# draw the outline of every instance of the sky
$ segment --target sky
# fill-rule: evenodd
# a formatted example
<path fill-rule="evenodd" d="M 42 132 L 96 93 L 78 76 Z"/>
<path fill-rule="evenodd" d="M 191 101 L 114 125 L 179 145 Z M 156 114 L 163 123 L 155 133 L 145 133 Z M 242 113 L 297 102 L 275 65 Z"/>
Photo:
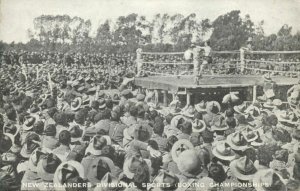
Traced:
<path fill-rule="evenodd" d="M 13 41 L 18 42 L 25 42 L 29 40 L 27 34 L 27 29 L 33 28 L 33 19 L 43 14 L 58 15 L 67 14 L 71 16 L 77 16 L 91 20 L 93 27 L 95 27 L 107 19 L 112 19 L 132 13 L 136 13 L 147 17 L 151 17 L 158 13 L 167 13 L 172 14 L 179 13 L 184 15 L 188 15 L 195 12 L 199 19 L 209 18 L 212 21 L 221 15 L 234 10 L 240 10 L 242 16 L 249 14 L 252 20 L 256 25 L 259 21 L 264 20 L 264 30 L 267 35 L 276 33 L 285 23 L 293 27 L 293 34 L 300 30 L 300 24 L 299 20 L 300 14 L 300 0 L 0 0 L 0 40 L 9 43 Z M 97 30 L 93 28 L 92 31 Z"/>

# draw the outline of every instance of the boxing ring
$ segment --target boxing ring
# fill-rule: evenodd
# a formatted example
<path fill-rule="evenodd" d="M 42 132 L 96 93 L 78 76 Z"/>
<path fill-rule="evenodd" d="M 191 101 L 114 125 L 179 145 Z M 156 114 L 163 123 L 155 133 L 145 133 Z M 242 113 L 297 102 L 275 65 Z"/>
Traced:
<path fill-rule="evenodd" d="M 214 52 L 214 56 L 219 55 L 227 55 L 225 54 L 236 55 L 236 59 L 232 59 L 231 62 L 223 70 L 235 70 L 235 73 L 220 72 L 214 75 L 204 75 L 198 84 L 194 84 L 191 67 L 192 63 L 188 63 L 183 61 L 175 62 L 164 62 L 160 60 L 152 61 L 144 61 L 142 54 L 144 55 L 157 58 L 157 55 L 170 55 L 183 56 L 184 52 L 178 53 L 155 53 L 143 52 L 139 51 L 137 57 L 144 74 L 148 74 L 143 77 L 137 77 L 134 82 L 136 86 L 146 89 L 155 90 L 161 101 L 166 107 L 175 95 L 179 95 L 186 96 L 186 104 L 192 104 L 197 102 L 202 99 L 208 100 L 213 99 L 222 99 L 223 96 L 230 92 L 238 92 L 247 101 L 256 101 L 257 95 L 262 94 L 262 88 L 264 81 L 262 75 L 266 73 L 272 73 L 272 79 L 280 89 L 279 95 L 282 100 L 286 102 L 286 92 L 292 85 L 297 84 L 299 80 L 298 78 L 300 71 L 284 70 L 280 70 L 280 67 L 270 68 L 258 67 L 263 63 L 277 65 L 300 65 L 300 61 L 292 62 L 285 62 L 261 60 L 255 60 L 253 55 L 267 55 L 292 54 L 299 58 L 300 56 L 300 51 L 285 52 L 279 51 L 268 52 L 264 51 L 243 52 L 242 55 L 237 51 L 232 51 Z M 212 64 L 212 67 L 218 67 L 217 64 Z M 148 66 L 152 64 L 152 68 Z M 169 66 L 170 70 L 167 69 Z M 252 55 L 252 57 L 247 56 Z"/>

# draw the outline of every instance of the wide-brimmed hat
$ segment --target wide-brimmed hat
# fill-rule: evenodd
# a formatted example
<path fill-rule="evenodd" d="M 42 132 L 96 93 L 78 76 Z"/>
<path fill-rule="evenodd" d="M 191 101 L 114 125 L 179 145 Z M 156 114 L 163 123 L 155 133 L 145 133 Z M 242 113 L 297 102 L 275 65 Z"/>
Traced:
<path fill-rule="evenodd" d="M 145 95 L 140 93 L 139 94 L 138 93 L 136 97 L 137 101 L 144 101 L 145 99 Z"/>
<path fill-rule="evenodd" d="M 251 105 L 245 110 L 246 115 L 247 114 L 249 114 L 254 118 L 256 118 L 260 116 L 260 109 L 258 107 Z"/>
<path fill-rule="evenodd" d="M 171 154 L 173 161 L 177 162 L 178 158 L 182 152 L 186 150 L 193 149 L 194 147 L 192 143 L 188 140 L 184 139 L 181 139 L 179 140 L 173 144 L 171 151 Z"/>
<path fill-rule="evenodd" d="M 226 123 L 225 117 L 221 115 L 216 115 L 216 117 L 215 115 L 210 123 L 211 129 L 213 131 L 224 131 L 228 129 L 229 129 L 229 128 Z"/>
<path fill-rule="evenodd" d="M 42 147 L 44 148 L 38 147 L 40 148 L 36 148 L 32 153 L 29 158 L 28 163 L 28 167 L 31 171 L 36 172 L 37 172 L 37 165 L 41 158 L 46 156 L 47 154 L 51 153 L 51 150 L 47 148 Z"/>
<path fill-rule="evenodd" d="M 45 105 L 47 99 L 51 97 L 51 94 L 47 93 L 45 93 L 40 96 L 41 100 L 41 101 L 38 105 L 39 107 L 43 107 L 41 106 Z"/>
<path fill-rule="evenodd" d="M 179 106 L 180 105 L 180 101 L 178 100 L 174 100 L 169 104 L 168 108 L 168 112 L 172 114 L 173 115 L 177 115 L 181 113 L 181 110 Z"/>
<path fill-rule="evenodd" d="M 245 114 L 245 112 L 247 108 L 246 104 L 244 103 L 237 106 L 234 106 L 233 108 L 235 112 L 241 114 Z"/>
<path fill-rule="evenodd" d="M 59 157 L 52 153 L 50 153 L 45 156 L 46 157 L 41 158 L 37 165 L 37 173 L 40 178 L 46 181 L 53 181 L 55 170 L 56 172 L 57 167 L 61 164 L 61 159 L 60 161 Z"/>
<path fill-rule="evenodd" d="M 275 106 L 272 101 L 271 99 L 266 99 L 268 100 L 264 103 L 263 104 L 264 107 L 268 109 L 273 109 Z"/>
<path fill-rule="evenodd" d="M 201 113 L 205 113 L 207 111 L 206 108 L 206 103 L 203 99 L 202 101 L 195 105 L 195 108 L 197 112 Z"/>
<path fill-rule="evenodd" d="M 73 125 L 75 126 L 71 126 L 68 130 L 70 132 L 71 136 L 71 142 L 76 142 L 81 140 L 83 135 L 84 135 L 84 131 L 78 126 L 80 125 Z"/>
<path fill-rule="evenodd" d="M 178 107 L 169 107 L 167 111 L 167 113 L 169 113 L 173 115 L 179 115 L 180 114 L 182 110 Z"/>
<path fill-rule="evenodd" d="M 80 76 L 79 74 L 78 81 L 83 82 L 84 80 L 83 76 L 81 74 Z"/>
<path fill-rule="evenodd" d="M 291 101 L 296 102 L 293 100 L 296 100 L 299 96 L 299 91 L 293 91 L 289 97 L 290 100 L 291 98 Z"/>
<path fill-rule="evenodd" d="M 86 89 L 87 88 L 83 85 L 81 86 L 76 90 L 80 93 L 83 93 Z"/>
<path fill-rule="evenodd" d="M 295 144 L 293 148 L 294 158 L 294 160 L 296 163 L 300 163 L 300 145 L 299 144 Z"/>
<path fill-rule="evenodd" d="M 177 157 L 176 163 L 180 172 L 185 176 L 189 178 L 191 178 L 195 177 L 201 173 L 203 169 L 203 165 L 195 149 L 189 149 L 184 151 Z"/>
<path fill-rule="evenodd" d="M 1 155 L 1 159 L 2 167 L 9 165 L 13 165 L 17 163 L 18 162 L 19 162 L 18 156 L 14 153 L 8 152 L 3 153 Z"/>
<path fill-rule="evenodd" d="M 294 123 L 291 118 L 294 116 L 291 116 L 289 112 L 287 111 L 279 111 L 281 112 L 276 112 L 275 115 L 276 115 L 279 122 L 281 122 Z M 292 115 L 294 114 L 292 113 L 291 113 Z"/>
<path fill-rule="evenodd" d="M 182 115 L 189 118 L 193 118 L 195 113 L 195 108 L 193 106 L 189 106 L 186 110 L 181 113 Z"/>
<path fill-rule="evenodd" d="M 97 88 L 96 87 L 92 87 L 87 90 L 87 94 L 92 95 L 90 94 L 95 94 L 97 90 Z"/>
<path fill-rule="evenodd" d="M 255 176 L 257 172 L 257 170 L 255 167 L 253 162 L 246 156 L 245 156 L 231 162 L 230 165 L 230 169 L 233 175 L 237 178 L 241 180 L 252 180 Z"/>
<path fill-rule="evenodd" d="M 40 107 L 39 109 L 38 105 L 34 104 L 33 103 L 29 109 L 29 111 L 31 114 L 35 114 L 39 112 L 40 111 Z"/>
<path fill-rule="evenodd" d="M 181 102 L 177 99 L 175 99 L 171 102 L 170 103 L 168 107 L 179 107 L 179 106 Z"/>
<path fill-rule="evenodd" d="M 18 81 L 17 83 L 16 81 L 16 86 L 20 87 L 20 86 L 24 85 L 24 83 L 20 81 Z"/>
<path fill-rule="evenodd" d="M 79 162 L 72 160 L 61 163 L 59 166 L 58 166 L 54 174 L 53 181 L 54 184 L 58 186 L 55 187 L 56 190 L 65 190 L 64 184 L 65 184 L 67 179 L 77 177 L 81 177 L 82 179 L 86 179 L 84 168 Z"/>
<path fill-rule="evenodd" d="M 119 104 L 120 98 L 118 94 L 114 94 L 112 97 L 112 102 L 117 104 L 118 102 Z"/>
<path fill-rule="evenodd" d="M 128 128 L 124 130 L 124 138 L 130 139 L 137 138 L 139 139 L 142 138 L 144 142 L 145 141 L 149 140 L 151 135 L 150 129 L 144 124 L 136 124 L 132 125 Z"/>
<path fill-rule="evenodd" d="M 156 110 L 160 109 L 160 105 L 157 101 L 157 103 L 149 102 L 147 104 L 149 108 L 149 111 Z"/>
<path fill-rule="evenodd" d="M 195 48 L 196 46 L 196 44 L 195 43 L 191 43 L 190 48 Z"/>
<path fill-rule="evenodd" d="M 211 101 L 206 104 L 206 109 L 207 113 L 212 113 L 217 114 L 221 111 L 221 107 L 219 103 L 216 101 Z"/>
<path fill-rule="evenodd" d="M 27 116 L 25 119 L 24 123 L 23 124 L 23 130 L 28 131 L 32 129 L 34 124 L 36 120 L 36 118 L 32 116 Z"/>
<path fill-rule="evenodd" d="M 79 82 L 83 82 L 84 80 L 83 76 L 81 75 L 79 75 L 78 80 Z"/>
<path fill-rule="evenodd" d="M 155 185 L 153 189 L 149 189 L 155 191 L 170 190 L 175 190 L 177 186 L 178 182 L 179 184 L 179 179 L 174 173 L 163 170 L 155 177 L 155 179 L 153 181 L 154 185 Z"/>
<path fill-rule="evenodd" d="M 123 173 L 128 177 L 126 178 L 133 179 L 135 171 L 140 164 L 142 163 L 142 159 L 140 157 L 134 156 L 130 156 L 126 158 L 124 162 L 123 169 Z"/>
<path fill-rule="evenodd" d="M 255 177 L 253 177 L 253 184 L 258 186 L 254 188 L 258 191 L 286 191 L 287 189 L 286 185 L 285 185 L 283 180 L 281 176 L 278 174 L 272 169 L 265 169 L 267 170 L 262 170 L 258 171 Z"/>
<path fill-rule="evenodd" d="M 223 97 L 222 102 L 224 104 L 231 103 L 235 103 L 239 101 L 239 99 L 236 94 L 235 92 L 231 92 L 227 94 Z"/>
<path fill-rule="evenodd" d="M 270 74 L 271 73 L 267 73 L 262 76 L 265 81 L 272 81 Z"/>
<path fill-rule="evenodd" d="M 193 132 L 199 133 L 205 130 L 206 129 L 206 125 L 204 121 L 203 120 L 195 119 L 192 123 L 192 128 Z"/>
<path fill-rule="evenodd" d="M 111 145 L 111 138 L 109 136 L 103 135 L 95 135 L 91 140 L 87 148 L 85 154 L 90 153 L 94 155 L 101 155 L 101 149 L 106 145 Z"/>
<path fill-rule="evenodd" d="M 247 142 L 251 142 L 257 139 L 258 137 L 257 133 L 254 132 L 250 127 L 246 127 L 242 132 L 242 133 L 244 137 Z"/>
<path fill-rule="evenodd" d="M 90 97 L 87 95 L 83 95 L 82 98 L 82 105 L 85 106 L 89 105 L 90 103 Z"/>
<path fill-rule="evenodd" d="M 127 98 L 131 98 L 132 96 L 132 91 L 128 89 L 123 90 L 120 94 L 122 96 L 126 97 Z"/>
<path fill-rule="evenodd" d="M 300 128 L 298 127 L 294 129 L 292 133 L 292 137 L 298 140 L 300 140 Z"/>
<path fill-rule="evenodd" d="M 235 153 L 232 150 L 230 146 L 230 145 L 223 141 L 219 141 L 221 142 L 217 142 L 215 147 L 213 148 L 212 153 L 214 156 L 220 159 L 228 161 L 234 160 L 236 157 Z"/>
<path fill-rule="evenodd" d="M 247 142 L 241 132 L 238 132 L 231 134 L 227 136 L 227 140 L 226 140 L 227 142 L 233 150 L 243 151 L 247 149 L 248 147 Z"/>
<path fill-rule="evenodd" d="M 274 99 L 273 101 L 273 105 L 278 107 L 282 105 L 282 101 L 279 99 Z"/>
<path fill-rule="evenodd" d="M 72 87 L 75 87 L 79 86 L 80 82 L 77 80 L 73 81 L 71 81 L 69 82 Z"/>
<path fill-rule="evenodd" d="M 253 126 L 254 119 L 253 119 L 251 115 L 236 115 L 235 117 L 238 123 L 238 128 L 239 126 L 242 130 L 243 129 L 249 126 Z"/>
<path fill-rule="evenodd" d="M 106 107 L 106 103 L 105 98 L 104 100 L 103 98 L 99 100 L 99 107 L 100 109 L 104 109 Z"/>
<path fill-rule="evenodd" d="M 17 93 L 18 92 L 17 88 L 13 86 L 13 87 L 10 88 L 10 93 L 11 95 Z"/>
<path fill-rule="evenodd" d="M 184 119 L 185 118 L 181 115 L 178 115 L 174 116 L 171 120 L 170 124 L 173 128 L 177 128 L 178 123 L 180 119 Z"/>
<path fill-rule="evenodd" d="M 25 158 L 29 158 L 31 154 L 35 149 L 39 147 L 40 138 L 38 134 L 30 132 L 31 133 L 28 133 L 25 139 L 25 143 L 22 148 L 20 152 L 20 155 Z"/>
<path fill-rule="evenodd" d="M 78 97 L 74 99 L 71 104 L 71 109 L 72 111 L 76 111 L 80 108 L 82 103 L 82 99 L 79 97 Z"/>
<path fill-rule="evenodd" d="M 18 147 L 16 146 L 18 145 L 14 144 L 15 137 L 12 135 L 8 133 L 3 133 L 3 135 L 2 139 L 4 143 L 4 144 L 1 145 L 1 150 L 3 153 L 8 151 L 10 150 L 11 152 L 13 148 L 16 149 L 13 147 Z M 18 152 L 13 152 L 16 153 Z"/>
<path fill-rule="evenodd" d="M 84 79 L 85 81 L 86 82 L 91 82 L 92 81 L 90 76 L 88 76 Z"/>
<path fill-rule="evenodd" d="M 54 136 L 56 133 L 56 126 L 53 124 L 49 124 L 45 127 L 44 134 L 47 136 Z"/>
<path fill-rule="evenodd" d="M 257 147 L 261 146 L 265 144 L 263 140 L 261 139 L 260 134 L 257 130 L 256 135 L 257 133 L 257 138 L 253 141 L 251 143 L 252 146 Z"/>
<path fill-rule="evenodd" d="M 20 126 L 16 124 L 13 124 L 9 123 L 3 126 L 3 133 L 5 133 L 10 134 L 14 137 L 18 134 L 20 130 Z"/>

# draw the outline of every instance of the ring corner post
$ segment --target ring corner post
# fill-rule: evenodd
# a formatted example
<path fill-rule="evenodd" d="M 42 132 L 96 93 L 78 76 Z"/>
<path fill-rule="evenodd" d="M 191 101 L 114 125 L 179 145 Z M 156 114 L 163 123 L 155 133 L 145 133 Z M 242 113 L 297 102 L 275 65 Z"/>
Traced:
<path fill-rule="evenodd" d="M 166 108 L 168 105 L 168 96 L 167 98 L 168 94 L 168 91 L 167 90 L 163 90 L 163 104 Z"/>
<path fill-rule="evenodd" d="M 245 65 L 245 58 L 244 60 L 245 52 L 245 51 L 242 47 L 240 50 L 240 63 L 241 69 L 240 67 L 241 73 L 242 75 L 244 73 Z"/>
<path fill-rule="evenodd" d="M 191 95 L 193 95 L 189 92 L 186 92 L 186 106 L 189 106 L 191 103 Z"/>
<path fill-rule="evenodd" d="M 252 102 L 254 103 L 256 101 L 257 95 L 257 87 L 255 84 L 253 87 L 253 93 L 252 91 L 253 95 Z"/>
<path fill-rule="evenodd" d="M 142 64 L 143 66 L 142 60 L 142 56 L 141 58 L 142 53 L 142 49 L 140 48 L 139 47 L 136 51 L 137 55 L 136 61 L 137 73 L 137 77 L 139 77 L 141 73 L 142 69 Z"/>

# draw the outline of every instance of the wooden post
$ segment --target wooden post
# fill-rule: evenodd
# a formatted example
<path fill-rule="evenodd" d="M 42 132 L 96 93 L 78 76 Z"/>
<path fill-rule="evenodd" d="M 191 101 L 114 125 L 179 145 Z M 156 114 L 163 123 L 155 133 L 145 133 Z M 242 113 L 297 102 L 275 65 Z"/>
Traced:
<path fill-rule="evenodd" d="M 256 100 L 257 96 L 257 87 L 255 84 L 253 87 L 253 93 L 252 91 L 253 95 L 253 104 Z"/>
<path fill-rule="evenodd" d="M 240 67 L 241 73 L 244 73 L 245 63 L 244 54 L 245 56 L 245 51 L 242 47 L 240 50 Z"/>
<path fill-rule="evenodd" d="M 155 101 L 154 99 L 155 105 L 157 105 L 159 101 L 159 91 L 158 90 L 154 90 L 154 94 L 155 98 L 154 97 Z"/>
<path fill-rule="evenodd" d="M 191 102 L 191 93 L 188 92 L 186 95 L 187 95 L 186 100 L 186 105 L 189 106 Z"/>
<path fill-rule="evenodd" d="M 36 79 L 39 79 L 39 68 L 37 66 L 36 71 Z"/>
<path fill-rule="evenodd" d="M 176 97 L 176 94 L 174 93 L 172 93 L 172 101 L 174 101 Z"/>
<path fill-rule="evenodd" d="M 27 82 L 27 70 L 26 72 L 27 68 L 23 62 L 22 61 L 21 65 L 22 72 L 24 75 Z"/>
<path fill-rule="evenodd" d="M 168 105 L 168 97 L 167 99 L 168 91 L 167 90 L 163 90 L 163 104 L 166 108 Z"/>
<path fill-rule="evenodd" d="M 143 64 L 141 55 L 142 51 L 141 47 L 140 49 L 139 47 L 136 51 L 137 55 L 136 62 L 137 66 L 136 64 L 137 70 L 137 75 L 139 78 L 140 72 L 141 74 Z"/>

